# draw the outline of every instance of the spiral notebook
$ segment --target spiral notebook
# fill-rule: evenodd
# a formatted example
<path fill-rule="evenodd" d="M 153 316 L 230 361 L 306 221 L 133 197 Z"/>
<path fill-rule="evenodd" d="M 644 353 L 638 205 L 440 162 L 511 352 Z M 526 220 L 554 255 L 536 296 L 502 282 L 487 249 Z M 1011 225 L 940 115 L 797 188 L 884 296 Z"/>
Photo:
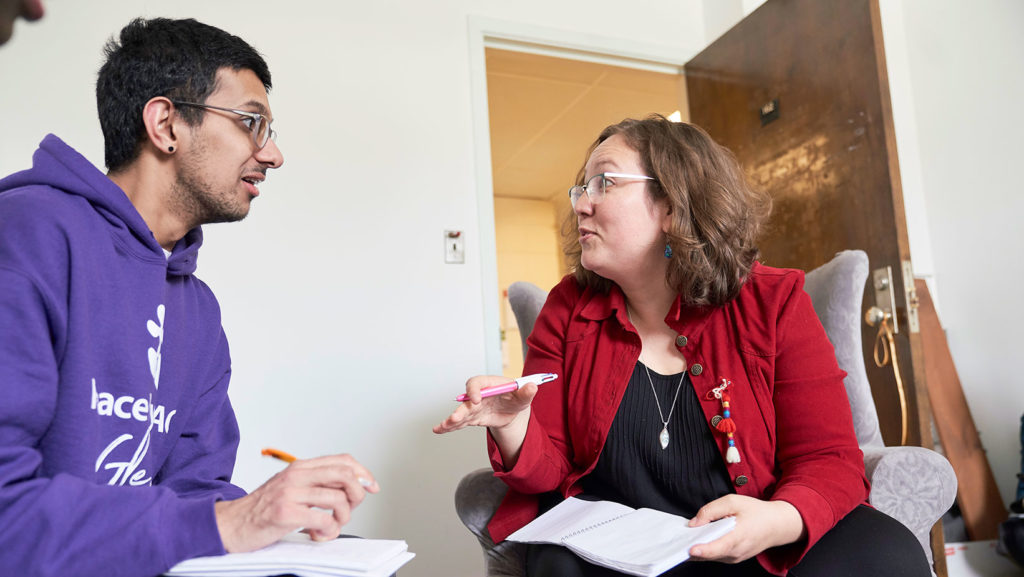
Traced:
<path fill-rule="evenodd" d="M 727 517 L 700 527 L 689 527 L 687 518 L 651 509 L 636 509 L 611 501 L 589 501 L 570 497 L 507 538 L 512 541 L 528 543 L 546 543 L 563 545 L 588 562 L 629 574 L 644 577 L 656 576 L 687 560 L 690 548 L 698 544 L 710 542 L 730 532 L 736 523 L 733 517 Z"/>

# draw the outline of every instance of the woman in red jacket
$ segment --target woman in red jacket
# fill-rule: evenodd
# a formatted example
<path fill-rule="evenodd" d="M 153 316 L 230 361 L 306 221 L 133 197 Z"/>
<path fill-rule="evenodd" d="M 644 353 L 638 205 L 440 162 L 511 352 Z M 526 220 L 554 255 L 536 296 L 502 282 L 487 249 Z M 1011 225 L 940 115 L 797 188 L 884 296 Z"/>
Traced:
<path fill-rule="evenodd" d="M 770 210 L 769 196 L 749 186 L 734 157 L 698 127 L 657 117 L 626 121 L 603 130 L 569 195 L 574 209 L 566 228 L 565 248 L 573 272 L 551 291 L 529 338 L 524 374 L 552 372 L 561 378 L 540 388 L 531 384 L 513 393 L 481 399 L 479 389 L 507 379 L 477 376 L 467 382 L 468 399 L 434 430 L 441 433 L 473 425 L 487 427 L 491 465 L 510 490 L 488 526 L 496 543 L 566 496 L 580 495 L 657 509 L 692 518 L 692 526 L 733 515 L 737 525 L 728 535 L 691 549 L 692 560 L 673 569 L 670 575 L 916 575 L 931 575 L 922 549 L 911 533 L 899 523 L 865 505 L 868 489 L 840 369 L 803 285 L 803 272 L 760 265 L 755 240 Z M 529 545 L 527 575 L 614 575 L 612 571 L 590 565 L 559 546 Z"/>

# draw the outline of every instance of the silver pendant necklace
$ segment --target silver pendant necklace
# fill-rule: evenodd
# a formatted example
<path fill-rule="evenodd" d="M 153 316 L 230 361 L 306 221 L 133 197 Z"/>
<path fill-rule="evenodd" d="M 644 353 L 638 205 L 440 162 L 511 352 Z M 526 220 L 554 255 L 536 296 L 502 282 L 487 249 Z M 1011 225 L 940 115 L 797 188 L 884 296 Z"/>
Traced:
<path fill-rule="evenodd" d="M 651 377 L 649 369 L 642 359 L 639 359 L 644 366 L 652 392 L 654 396 L 663 428 L 660 433 L 659 438 L 660 445 L 663 450 L 667 448 L 670 440 L 670 436 L 667 427 L 670 420 L 681 389 L 681 386 L 685 377 L 685 370 L 681 375 L 673 401 L 667 418 L 663 417 L 663 412 Z"/>
<path fill-rule="evenodd" d="M 653 382 L 648 366 L 643 360 L 641 355 L 639 358 L 645 369 L 652 392 L 654 396 L 659 414 L 663 427 L 659 435 L 659 441 L 662 449 L 665 450 L 670 442 L 670 436 L 667 427 L 670 420 L 680 393 L 682 384 L 686 374 L 685 368 L 682 373 L 671 405 L 667 419 L 664 415 Z M 635 322 L 634 324 L 627 306 L 627 316 L 635 329 Z"/>

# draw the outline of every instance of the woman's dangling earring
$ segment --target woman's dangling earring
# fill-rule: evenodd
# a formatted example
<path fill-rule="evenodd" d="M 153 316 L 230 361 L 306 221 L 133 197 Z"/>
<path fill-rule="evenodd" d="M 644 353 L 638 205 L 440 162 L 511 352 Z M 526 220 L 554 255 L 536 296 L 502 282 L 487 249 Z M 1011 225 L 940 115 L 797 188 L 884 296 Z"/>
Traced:
<path fill-rule="evenodd" d="M 673 255 L 673 251 L 670 245 L 667 243 L 665 249 L 664 254 L 665 258 L 670 259 L 671 259 Z"/>

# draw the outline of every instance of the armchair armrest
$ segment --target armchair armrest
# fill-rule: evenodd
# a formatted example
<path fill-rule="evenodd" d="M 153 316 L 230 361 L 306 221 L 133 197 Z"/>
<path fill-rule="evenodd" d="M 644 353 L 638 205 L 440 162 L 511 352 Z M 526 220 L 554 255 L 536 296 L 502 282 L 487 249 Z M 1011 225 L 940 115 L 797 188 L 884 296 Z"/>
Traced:
<path fill-rule="evenodd" d="M 487 530 L 487 525 L 501 502 L 507 490 L 505 483 L 494 477 L 493 472 L 490 468 L 482 468 L 466 474 L 456 488 L 455 495 L 456 512 L 463 523 L 477 538 L 481 545 L 484 555 L 486 575 L 490 577 L 523 577 L 525 564 L 525 547 L 521 544 L 508 541 L 495 545 Z"/>
<path fill-rule="evenodd" d="M 930 563 L 932 559 L 929 533 L 932 527 L 952 505 L 956 497 L 957 481 L 953 469 L 945 458 L 934 451 L 920 447 L 905 446 L 901 447 L 863 447 L 866 474 L 871 484 L 869 503 L 877 509 L 898 520 L 910 529 L 921 543 Z"/>

